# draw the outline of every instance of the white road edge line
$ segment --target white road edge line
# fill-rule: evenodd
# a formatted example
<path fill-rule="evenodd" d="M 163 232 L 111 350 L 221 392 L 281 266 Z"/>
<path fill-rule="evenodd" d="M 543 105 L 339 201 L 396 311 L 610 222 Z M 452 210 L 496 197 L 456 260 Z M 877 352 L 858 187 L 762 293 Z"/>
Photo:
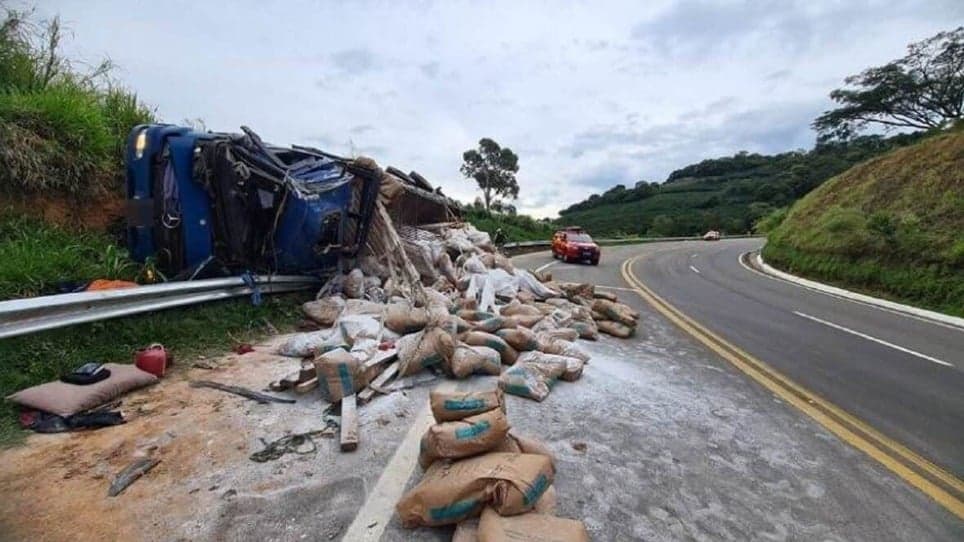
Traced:
<path fill-rule="evenodd" d="M 535 271 L 540 272 L 548 268 L 549 267 L 554 265 L 558 263 L 558 261 L 554 260 L 554 261 L 550 262 L 539 267 L 535 269 Z"/>
<path fill-rule="evenodd" d="M 395 512 L 395 508 L 416 465 L 421 437 L 435 421 L 427 403 L 417 416 L 413 424 L 380 476 L 367 498 L 343 536 L 343 540 L 376 542 L 380 539 Z M 443 391 L 451 391 L 455 389 L 455 382 L 444 382 L 435 389 Z"/>
<path fill-rule="evenodd" d="M 625 291 L 634 292 L 637 291 L 631 288 L 630 288 L 614 286 L 600 285 L 595 285 L 595 288 Z"/>
<path fill-rule="evenodd" d="M 813 316 L 797 311 L 792 311 L 795 315 L 820 323 L 827 326 L 880 344 L 891 348 L 943 366 L 954 367 L 954 365 L 936 358 L 921 353 L 868 335 L 845 327 Z"/>
<path fill-rule="evenodd" d="M 851 297 L 847 297 L 794 282 L 756 269 L 744 262 L 743 257 L 749 255 L 753 251 L 747 251 L 737 256 L 738 262 L 742 267 L 751 272 L 774 281 L 792 285 L 820 294 L 830 297 L 854 303 L 874 309 L 904 317 L 911 318 L 929 324 L 936 325 L 957 331 L 964 331 L 964 328 L 937 320 L 923 317 L 901 310 L 892 309 L 876 304 L 870 303 Z"/>
<path fill-rule="evenodd" d="M 692 265 L 690 265 L 689 268 L 693 271 L 698 274 L 700 274 L 700 272 L 697 268 Z"/>

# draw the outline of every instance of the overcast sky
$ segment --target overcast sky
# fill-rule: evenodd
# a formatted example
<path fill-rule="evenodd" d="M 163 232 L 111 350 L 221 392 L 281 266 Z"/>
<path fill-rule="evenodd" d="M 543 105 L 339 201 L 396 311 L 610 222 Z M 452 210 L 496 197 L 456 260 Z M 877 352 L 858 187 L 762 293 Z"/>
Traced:
<path fill-rule="evenodd" d="M 475 197 L 474 185 L 460 176 L 461 153 L 486 136 L 512 148 L 520 156 L 520 211 L 544 216 L 620 182 L 629 185 L 640 179 L 662 181 L 672 170 L 703 159 L 743 151 L 769 153 L 812 146 L 814 135 L 808 123 L 831 104 L 826 95 L 848 75 L 903 55 L 906 44 L 964 23 L 964 2 L 956 0 L 690 2 L 437 2 L 144 2 L 88 0 L 42 2 L 41 15 L 60 14 L 72 33 L 65 52 L 91 62 L 107 55 L 120 66 L 117 76 L 170 123 L 200 117 L 211 130 L 234 131 L 244 123 L 275 144 L 305 143 L 338 153 L 372 155 L 380 164 L 418 171 L 450 195 L 468 202 Z"/>

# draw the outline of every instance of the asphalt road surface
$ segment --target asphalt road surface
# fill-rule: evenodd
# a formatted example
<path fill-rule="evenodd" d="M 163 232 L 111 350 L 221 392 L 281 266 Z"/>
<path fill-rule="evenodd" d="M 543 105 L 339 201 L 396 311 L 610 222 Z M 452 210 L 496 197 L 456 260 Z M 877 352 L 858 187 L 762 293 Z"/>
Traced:
<path fill-rule="evenodd" d="M 600 266 L 561 263 L 545 252 L 516 257 L 516 265 L 531 268 L 545 266 L 558 280 L 591 281 L 614 293 L 643 314 L 637 336 L 625 342 L 607 338 L 590 347 L 595 357 L 582 382 L 556 390 L 538 410 L 559 401 L 552 411 L 553 422 L 584 428 L 587 442 L 606 451 L 595 459 L 601 464 L 566 465 L 578 471 L 591 470 L 584 478 L 607 481 L 609 489 L 584 481 L 571 487 L 565 469 L 560 469 L 559 489 L 596 495 L 574 507 L 563 506 L 562 515 L 585 518 L 604 539 L 746 539 L 905 540 L 963 539 L 964 523 L 932 499 L 757 384 L 668 321 L 628 288 L 619 268 L 624 261 L 639 255 L 631 271 L 657 294 L 716 333 L 958 476 L 964 464 L 962 370 L 964 366 L 964 332 L 835 298 L 756 274 L 738 263 L 739 254 L 761 247 L 760 239 L 715 242 L 684 242 L 604 248 Z M 554 450 L 560 450 L 558 425 L 536 417 Z M 532 405 L 510 411 L 519 427 L 534 426 Z M 570 410 L 584 403 L 568 394 L 592 396 L 600 407 Z"/>
<path fill-rule="evenodd" d="M 714 243 L 680 243 L 652 247 L 636 265 L 633 273 L 646 285 L 683 312 L 751 354 L 769 363 L 786 375 L 958 476 L 964 478 L 964 330 L 831 296 L 750 271 L 738 261 L 740 254 L 761 248 L 763 240 L 749 239 Z"/>

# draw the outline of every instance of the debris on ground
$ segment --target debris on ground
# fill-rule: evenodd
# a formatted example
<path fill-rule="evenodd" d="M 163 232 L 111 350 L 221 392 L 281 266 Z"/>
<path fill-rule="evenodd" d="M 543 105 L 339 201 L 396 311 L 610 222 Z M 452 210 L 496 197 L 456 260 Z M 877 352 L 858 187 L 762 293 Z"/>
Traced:
<path fill-rule="evenodd" d="M 115 478 L 111 484 L 108 491 L 108 496 L 113 497 L 117 496 L 138 479 L 160 463 L 160 459 L 150 458 L 141 458 L 133 462 L 123 469 Z"/>
<path fill-rule="evenodd" d="M 334 427 L 330 425 L 323 429 L 287 435 L 269 443 L 262 438 L 263 449 L 253 453 L 250 456 L 251 461 L 264 462 L 275 460 L 289 453 L 300 455 L 306 455 L 317 451 L 317 445 L 313 439 L 320 437 L 332 438 L 334 434 Z"/>
<path fill-rule="evenodd" d="M 275 403 L 294 403 L 297 401 L 290 399 L 277 397 L 265 394 L 239 386 L 229 385 L 211 381 L 203 380 L 195 380 L 190 383 L 191 388 L 209 388 L 241 396 L 255 401 L 260 404 Z"/>

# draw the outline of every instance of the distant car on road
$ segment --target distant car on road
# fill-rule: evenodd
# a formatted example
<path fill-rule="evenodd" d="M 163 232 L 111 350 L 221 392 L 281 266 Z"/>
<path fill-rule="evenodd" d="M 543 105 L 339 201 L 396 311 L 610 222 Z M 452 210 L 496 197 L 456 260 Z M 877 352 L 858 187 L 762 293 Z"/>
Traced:
<path fill-rule="evenodd" d="M 553 257 L 561 259 L 566 262 L 588 261 L 593 265 L 598 265 L 600 257 L 600 248 L 582 228 L 576 227 L 568 227 L 555 233 L 552 240 L 552 251 Z"/>
<path fill-rule="evenodd" d="M 721 235 L 719 231 L 714 230 L 710 230 L 703 235 L 703 240 L 712 241 L 717 241 L 721 239 Z"/>

